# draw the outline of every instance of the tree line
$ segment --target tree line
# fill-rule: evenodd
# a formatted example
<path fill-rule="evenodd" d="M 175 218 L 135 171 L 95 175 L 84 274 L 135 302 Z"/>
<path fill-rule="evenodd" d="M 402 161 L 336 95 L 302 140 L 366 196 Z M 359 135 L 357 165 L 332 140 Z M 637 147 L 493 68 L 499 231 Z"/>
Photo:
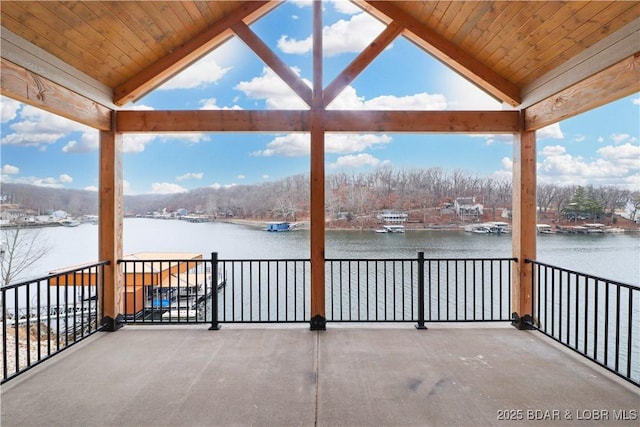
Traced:
<path fill-rule="evenodd" d="M 510 209 L 512 201 L 512 184 L 509 178 L 482 177 L 471 172 L 460 170 L 447 171 L 437 167 L 425 169 L 395 169 L 387 165 L 370 172 L 352 173 L 341 172 L 326 175 L 325 192 L 327 218 L 335 218 L 344 213 L 353 216 L 364 216 L 383 209 L 395 209 L 404 211 L 438 209 L 461 197 L 473 197 L 488 210 Z M 266 220 L 299 220 L 309 217 L 309 175 L 299 174 L 275 181 L 249 185 L 237 185 L 221 188 L 200 188 L 182 193 L 162 195 L 130 195 L 124 197 L 124 215 L 143 215 L 151 212 L 165 210 L 169 212 L 184 209 L 192 213 L 200 213 L 222 217 L 228 216 Z M 537 203 L 541 214 L 565 218 L 571 215 L 607 216 L 631 202 L 640 212 L 640 192 L 612 186 L 580 186 L 543 183 L 537 186 Z M 2 193 L 6 203 L 18 203 L 24 207 L 44 212 L 48 210 L 64 210 L 73 215 L 98 214 L 98 194 L 92 191 L 55 189 L 19 184 L 3 184 Z"/>

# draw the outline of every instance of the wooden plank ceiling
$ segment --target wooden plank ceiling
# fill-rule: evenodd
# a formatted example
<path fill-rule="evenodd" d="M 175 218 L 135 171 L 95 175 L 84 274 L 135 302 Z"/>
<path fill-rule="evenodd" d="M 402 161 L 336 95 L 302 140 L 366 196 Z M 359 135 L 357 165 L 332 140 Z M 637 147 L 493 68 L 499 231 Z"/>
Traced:
<path fill-rule="evenodd" d="M 309 89 L 301 85 L 251 31 L 248 26 L 278 5 L 277 1 L 12 1 L 2 0 L 1 5 L 3 71 L 14 65 L 47 81 L 66 88 L 101 106 L 115 110 L 141 97 L 233 35 L 239 36 L 271 67 L 280 68 L 279 74 L 309 103 Z M 630 84 L 612 95 L 618 98 L 640 90 L 640 83 L 635 83 L 638 72 L 640 1 L 373 1 L 357 0 L 357 4 L 390 26 L 383 35 L 385 44 L 402 34 L 504 103 L 520 109 L 548 99 L 573 85 L 625 60 L 631 63 Z M 345 81 L 357 74 L 381 49 L 371 45 L 371 54 L 354 63 L 343 75 Z M 2 92 L 26 102 L 35 102 L 7 79 L 2 82 Z M 34 52 L 30 46 L 37 46 L 36 58 L 51 66 L 33 67 L 34 61 L 19 51 Z M 334 82 L 324 95 L 334 97 L 344 85 Z M 106 102 L 85 88 L 97 88 L 112 98 Z M 604 93 L 609 89 L 604 85 L 594 90 Z M 594 103 L 573 110 L 597 107 Z M 611 95 L 601 98 L 609 103 Z"/>

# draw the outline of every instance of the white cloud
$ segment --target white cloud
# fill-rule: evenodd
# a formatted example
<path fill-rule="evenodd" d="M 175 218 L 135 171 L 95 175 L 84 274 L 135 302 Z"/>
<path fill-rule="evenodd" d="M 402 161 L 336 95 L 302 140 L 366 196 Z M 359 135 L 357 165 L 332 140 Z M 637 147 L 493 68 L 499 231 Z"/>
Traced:
<path fill-rule="evenodd" d="M 4 174 L 11 175 L 18 174 L 20 170 L 18 167 L 8 164 L 6 164 L 2 166 L 1 173 Z"/>
<path fill-rule="evenodd" d="M 156 194 L 165 194 L 180 193 L 187 192 L 187 189 L 184 188 L 177 184 L 165 182 L 159 183 L 152 183 L 151 188 L 151 193 Z"/>
<path fill-rule="evenodd" d="M 358 13 L 362 13 L 362 9 L 350 1 L 348 0 L 331 0 L 330 2 L 333 6 L 336 11 L 344 14 L 353 15 Z"/>
<path fill-rule="evenodd" d="M 67 174 L 61 174 L 59 177 L 59 182 L 62 183 L 69 183 L 73 182 L 73 178 L 69 175 Z"/>
<path fill-rule="evenodd" d="M 237 176 L 237 179 L 242 180 L 246 179 L 246 176 L 241 174 Z"/>
<path fill-rule="evenodd" d="M 345 154 L 361 152 L 370 148 L 391 142 L 392 138 L 383 134 L 327 134 L 325 141 L 325 152 L 330 153 Z M 272 141 L 268 143 L 265 150 L 254 152 L 253 155 L 260 156 L 274 156 L 297 157 L 309 155 L 310 151 L 310 138 L 309 134 L 302 134 L 295 133 L 275 137 Z"/>
<path fill-rule="evenodd" d="M 3 123 L 13 120 L 17 115 L 18 110 L 21 108 L 21 103 L 10 98 L 0 96 L 0 121 Z"/>
<path fill-rule="evenodd" d="M 222 107 L 218 106 L 215 98 L 207 98 L 209 99 L 204 99 L 200 100 L 200 106 L 201 104 L 200 110 L 242 110 L 241 106 L 235 105 L 231 107 L 225 107 L 227 106 Z"/>
<path fill-rule="evenodd" d="M 89 191 L 95 191 L 95 192 L 99 191 L 99 188 L 96 186 L 91 185 L 83 188 L 84 190 Z"/>
<path fill-rule="evenodd" d="M 560 123 L 556 123 L 551 125 L 547 126 L 536 131 L 536 137 L 539 139 L 564 139 L 563 133 L 560 127 Z"/>
<path fill-rule="evenodd" d="M 124 134 L 123 137 L 123 147 L 122 149 L 123 153 L 136 153 L 144 151 L 146 145 L 151 143 L 156 137 L 156 135 L 146 134 Z"/>
<path fill-rule="evenodd" d="M 258 100 L 265 100 L 268 109 L 308 109 L 308 107 L 283 80 L 268 67 L 264 67 L 261 77 L 256 77 L 249 81 L 244 81 L 239 83 L 233 88 L 243 92 L 250 98 Z M 299 70 L 295 68 L 291 69 L 299 76 Z M 312 84 L 307 80 L 303 79 L 310 88 Z"/>
<path fill-rule="evenodd" d="M 616 144 L 620 144 L 624 142 L 629 142 L 633 143 L 638 142 L 637 138 L 625 133 L 621 134 L 615 134 L 611 135 L 611 140 Z"/>
<path fill-rule="evenodd" d="M 627 143 L 622 145 L 608 145 L 597 150 L 597 157 L 590 159 L 572 155 L 565 146 L 555 145 L 542 147 L 538 152 L 537 177 L 539 183 L 549 183 L 561 185 L 572 185 L 617 186 L 634 191 L 640 191 L 640 145 Z M 494 172 L 493 177 L 511 177 L 513 166 L 512 159 L 505 157 L 502 161 L 502 169 Z"/>
<path fill-rule="evenodd" d="M 232 68 L 230 67 L 223 68 L 219 65 L 214 55 L 208 55 L 203 58 L 192 65 L 160 86 L 157 90 L 190 89 L 198 87 L 203 85 L 216 83 L 219 80 Z"/>
<path fill-rule="evenodd" d="M 176 177 L 176 180 L 180 182 L 181 181 L 193 179 L 196 180 L 200 180 L 202 179 L 204 174 L 200 172 L 195 173 L 191 172 L 180 176 Z"/>
<path fill-rule="evenodd" d="M 265 174 L 266 175 L 262 175 L 262 179 L 264 180 L 268 180 L 270 177 L 269 175 Z"/>
<path fill-rule="evenodd" d="M 4 144 L 39 147 L 44 148 L 46 145 L 54 143 L 74 132 L 78 132 L 92 134 L 97 134 L 97 132 L 89 127 L 81 124 L 33 107 L 26 105 L 17 111 L 16 120 L 8 126 L 12 132 L 7 132 L 0 140 L 0 144 Z"/>
<path fill-rule="evenodd" d="M 567 152 L 566 148 L 558 145 L 545 147 L 539 152 L 540 156 L 538 167 L 539 182 L 546 182 L 567 185 L 571 184 L 578 185 L 612 185 L 621 186 L 633 190 L 640 190 L 638 183 L 633 177 L 640 174 L 640 146 L 627 143 L 622 145 L 611 145 L 600 148 L 597 152 L 598 157 L 593 159 L 585 159 L 580 156 L 574 156 Z"/>
<path fill-rule="evenodd" d="M 336 162 L 329 165 L 329 168 L 335 169 L 336 168 L 360 168 L 366 166 L 377 166 L 383 163 L 389 163 L 387 162 L 383 162 L 379 159 L 367 153 L 361 153 L 356 155 L 347 155 L 339 157 Z"/>
<path fill-rule="evenodd" d="M 347 86 L 335 100 L 329 105 L 328 109 L 337 110 L 442 110 L 447 108 L 447 101 L 443 94 L 436 94 L 420 93 L 412 95 L 398 97 L 393 95 L 383 95 L 366 101 L 364 97 L 358 96 L 356 90 L 351 86 Z"/>
<path fill-rule="evenodd" d="M 597 150 L 597 152 L 603 159 L 612 163 L 621 168 L 635 169 L 640 172 L 640 145 L 633 145 L 629 143 L 617 146 L 606 146 Z"/>
<path fill-rule="evenodd" d="M 560 156 L 565 154 L 567 149 L 563 146 L 557 145 L 553 145 L 555 146 L 547 146 L 543 147 L 541 151 L 539 153 L 540 155 L 545 157 Z"/>
<path fill-rule="evenodd" d="M 237 186 L 237 184 L 233 183 L 224 185 L 219 183 L 215 183 L 213 184 L 212 184 L 208 187 L 215 189 L 226 189 L 231 188 Z"/>
<path fill-rule="evenodd" d="M 79 142 L 75 140 L 69 141 L 62 149 L 63 152 L 68 153 L 84 153 L 93 151 L 98 150 L 99 146 L 99 136 L 97 131 L 92 131 L 88 132 L 84 132 L 81 136 L 81 138 Z"/>
<path fill-rule="evenodd" d="M 351 16 L 349 20 L 339 20 L 331 25 L 323 27 L 323 53 L 327 56 L 333 56 L 344 53 L 359 53 L 367 46 L 381 33 L 384 28 L 383 24 L 368 13 L 361 12 Z M 279 40 L 277 46 L 282 52 L 290 54 L 305 54 L 310 52 L 312 48 L 312 35 L 302 40 L 292 39 L 284 34 Z M 346 13 L 355 9 L 340 6 L 339 11 Z"/>

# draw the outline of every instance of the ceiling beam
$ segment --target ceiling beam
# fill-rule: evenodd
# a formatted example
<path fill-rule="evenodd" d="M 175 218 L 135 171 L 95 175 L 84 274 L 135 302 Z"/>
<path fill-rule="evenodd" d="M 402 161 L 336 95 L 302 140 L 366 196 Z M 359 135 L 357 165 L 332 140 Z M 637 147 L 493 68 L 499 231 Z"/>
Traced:
<path fill-rule="evenodd" d="M 358 111 L 331 110 L 322 112 L 325 132 L 355 132 L 448 133 L 515 133 L 519 131 L 519 111 Z M 207 110 L 171 111 L 123 110 L 116 114 L 116 130 L 120 132 L 146 133 L 157 132 L 266 132 L 272 133 L 287 132 L 309 132 L 311 128 L 311 111 L 267 110 Z"/>
<path fill-rule="evenodd" d="M 3 58 L 0 63 L 0 94 L 41 109 L 100 130 L 111 131 L 111 124 L 112 110 L 69 89 L 51 80 L 30 71 Z"/>
<path fill-rule="evenodd" d="M 309 129 L 309 111 L 269 110 L 185 110 L 175 111 L 121 110 L 116 115 L 116 130 L 120 132 L 135 132 L 140 133 L 163 132 L 290 132 L 305 131 Z"/>
<path fill-rule="evenodd" d="M 391 22 L 382 33 L 361 52 L 325 89 L 323 95 L 323 104 L 325 108 L 378 56 L 402 32 L 403 28 L 395 22 Z"/>
<path fill-rule="evenodd" d="M 233 32 L 259 57 L 308 105 L 311 106 L 312 100 L 312 89 L 287 65 L 243 22 L 237 22 L 232 27 Z"/>
<path fill-rule="evenodd" d="M 619 62 L 640 51 L 640 17 L 632 21 L 624 27 L 565 62 L 560 66 L 524 87 L 522 91 L 523 100 L 519 108 L 524 109 L 553 95 L 564 89 L 573 85 Z"/>
<path fill-rule="evenodd" d="M 325 131 L 330 132 L 366 132 L 449 133 L 516 133 L 519 129 L 519 112 L 515 111 L 349 111 L 327 110 L 325 114 Z"/>
<path fill-rule="evenodd" d="M 598 107 L 636 93 L 640 91 L 640 51 L 602 71 L 544 100 L 524 109 L 524 131 L 536 130 L 569 118 Z"/>
<path fill-rule="evenodd" d="M 114 104 L 121 106 L 138 99 L 145 95 L 178 73 L 234 35 L 230 27 L 240 22 L 250 23 L 279 5 L 281 1 L 245 1 L 233 12 L 222 19 L 213 23 L 209 28 L 177 48 L 115 89 L 114 94 Z"/>
<path fill-rule="evenodd" d="M 405 28 L 404 35 L 410 40 L 433 56 L 438 59 L 497 99 L 512 106 L 518 106 L 521 102 L 520 90 L 517 86 L 493 71 L 488 67 L 450 41 L 444 38 L 404 11 L 390 1 L 361 0 L 355 2 L 368 12 L 385 22 L 395 21 Z"/>
<path fill-rule="evenodd" d="M 3 58 L 14 64 L 30 71 L 77 93 L 81 93 L 86 97 L 112 110 L 117 108 L 113 101 L 113 90 L 106 85 L 85 74 L 34 44 L 15 34 L 3 26 L 0 31 L 0 53 Z"/>

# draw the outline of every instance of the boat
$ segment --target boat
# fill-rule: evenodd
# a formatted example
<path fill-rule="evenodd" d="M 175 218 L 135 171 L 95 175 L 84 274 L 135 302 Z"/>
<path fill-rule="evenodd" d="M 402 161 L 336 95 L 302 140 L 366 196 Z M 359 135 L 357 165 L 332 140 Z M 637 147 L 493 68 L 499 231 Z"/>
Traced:
<path fill-rule="evenodd" d="M 287 222 L 275 222 L 273 223 L 269 223 L 267 226 L 266 231 L 273 232 L 280 232 L 291 231 L 293 228 L 291 224 Z"/>
<path fill-rule="evenodd" d="M 60 225 L 67 227 L 75 227 L 80 225 L 80 222 L 76 220 L 70 219 L 66 219 L 58 221 Z"/>
<path fill-rule="evenodd" d="M 505 227 L 509 225 L 506 223 L 491 223 L 485 223 L 469 224 L 464 227 L 465 231 L 477 234 L 501 234 L 508 233 L 508 229 Z"/>
<path fill-rule="evenodd" d="M 375 232 L 378 233 L 404 233 L 406 228 L 402 225 L 384 225 L 382 229 L 376 229 Z"/>
<path fill-rule="evenodd" d="M 584 226 L 587 230 L 587 233 L 604 233 L 605 231 L 605 226 L 604 224 L 596 223 L 585 223 Z"/>
<path fill-rule="evenodd" d="M 536 229 L 538 234 L 554 234 L 554 232 L 552 226 L 547 224 L 536 224 Z"/>

